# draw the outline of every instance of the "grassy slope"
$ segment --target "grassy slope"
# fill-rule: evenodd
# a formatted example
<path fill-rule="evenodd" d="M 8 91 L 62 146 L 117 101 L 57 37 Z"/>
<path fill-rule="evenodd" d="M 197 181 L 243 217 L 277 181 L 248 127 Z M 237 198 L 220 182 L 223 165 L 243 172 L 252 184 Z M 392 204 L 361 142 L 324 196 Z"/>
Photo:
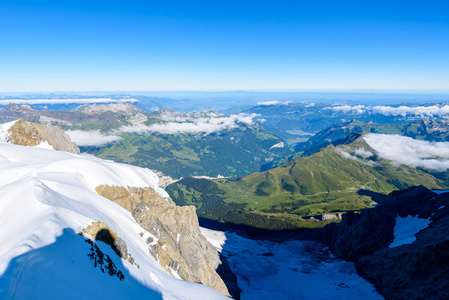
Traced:
<path fill-rule="evenodd" d="M 394 190 L 414 185 L 424 185 L 430 188 L 444 188 L 445 184 L 424 171 L 401 166 L 395 166 L 385 161 L 378 161 L 375 167 L 370 166 L 359 161 L 347 159 L 332 145 L 309 157 L 300 157 L 277 168 L 267 171 L 253 174 L 236 180 L 220 179 L 212 181 L 203 180 L 199 181 L 190 178 L 170 185 L 167 190 L 177 204 L 193 204 L 197 206 L 199 216 L 221 221 L 244 224 L 261 228 L 276 229 L 299 228 L 322 226 L 328 222 L 309 222 L 307 218 L 325 213 L 333 213 L 357 210 L 368 208 L 378 194 L 386 194 Z M 353 147 L 368 147 L 361 139 L 347 147 L 348 152 Z"/>

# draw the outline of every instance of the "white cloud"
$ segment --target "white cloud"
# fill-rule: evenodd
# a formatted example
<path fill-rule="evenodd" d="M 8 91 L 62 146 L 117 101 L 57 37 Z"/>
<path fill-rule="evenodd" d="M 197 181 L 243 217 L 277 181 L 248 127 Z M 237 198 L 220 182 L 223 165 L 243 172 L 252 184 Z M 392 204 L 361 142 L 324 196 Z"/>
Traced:
<path fill-rule="evenodd" d="M 87 131 L 75 130 L 67 132 L 72 140 L 76 142 L 78 146 L 100 146 L 117 141 L 121 139 L 120 133 L 147 133 L 156 132 L 164 134 L 177 134 L 181 133 L 192 134 L 209 134 L 229 129 L 237 128 L 243 124 L 248 125 L 252 125 L 258 114 L 242 114 L 226 116 L 214 111 L 208 112 L 178 113 L 169 111 L 161 114 L 160 119 L 163 122 L 150 125 L 141 124 L 130 126 L 124 126 L 118 129 L 112 131 L 107 136 L 98 130 L 94 131 Z"/>
<path fill-rule="evenodd" d="M 398 164 L 406 165 L 412 167 L 423 167 L 431 170 L 446 171 L 449 167 L 449 142 L 431 142 L 420 140 L 416 140 L 411 138 L 398 135 L 374 134 L 368 134 L 364 136 L 365 141 L 378 153 L 379 157 L 392 161 Z"/>
<path fill-rule="evenodd" d="M 71 131 L 67 131 L 67 133 L 73 142 L 74 141 L 79 146 L 100 146 L 117 141 L 121 139 L 121 137 L 114 135 L 106 135 L 102 134 L 99 130 L 92 131 L 72 130 Z"/>
<path fill-rule="evenodd" d="M 362 148 L 359 148 L 354 151 L 355 154 L 363 157 L 366 158 L 372 157 L 374 154 L 372 152 Z"/>
<path fill-rule="evenodd" d="M 363 105 L 350 106 L 348 105 L 341 105 L 339 106 L 329 107 L 325 109 L 332 109 L 332 110 L 341 112 L 346 113 L 350 112 L 352 113 L 361 114 L 365 112 L 366 110 L 365 106 Z"/>
<path fill-rule="evenodd" d="M 231 115 L 227 117 L 217 112 L 212 112 L 190 113 L 184 114 L 172 112 L 170 112 L 161 115 L 162 123 L 154 124 L 148 126 L 146 125 L 128 126 L 120 128 L 117 133 L 123 132 L 130 133 L 134 133 L 157 132 L 165 134 L 173 134 L 182 133 L 195 134 L 200 133 L 209 134 L 229 129 L 237 128 L 241 124 L 251 125 L 254 123 L 254 119 L 259 115 L 255 114 L 245 114 Z"/>
<path fill-rule="evenodd" d="M 110 103 L 114 102 L 115 103 L 120 102 L 131 103 L 138 102 L 138 100 L 133 98 L 125 99 L 98 98 L 87 98 L 83 99 L 18 99 L 0 100 L 0 105 L 5 106 L 11 103 L 32 105 L 35 104 L 62 104 L 77 103 L 81 104 L 92 103 Z"/>
<path fill-rule="evenodd" d="M 401 106 L 397 107 L 387 106 L 371 106 L 357 105 L 353 106 L 347 105 L 336 105 L 338 106 L 329 107 L 325 108 L 346 113 L 360 114 L 367 113 L 380 114 L 390 116 L 409 116 L 432 117 L 449 117 L 449 105 L 443 105 L 421 106 Z"/>
<path fill-rule="evenodd" d="M 283 102 L 275 100 L 273 101 L 257 102 L 257 105 L 267 106 L 276 105 L 287 105 L 291 103 L 293 103 L 293 101 L 287 101 Z"/>
<path fill-rule="evenodd" d="M 372 156 L 373 155 L 371 152 L 364 149 L 356 149 L 353 154 L 355 155 L 353 155 L 348 152 L 344 149 L 340 147 L 337 147 L 337 150 L 347 159 L 353 160 L 366 165 L 373 166 L 375 165 L 375 162 L 371 160 L 365 160 L 360 158 L 360 157 L 367 158 Z M 371 153 L 371 155 L 367 154 Z"/>

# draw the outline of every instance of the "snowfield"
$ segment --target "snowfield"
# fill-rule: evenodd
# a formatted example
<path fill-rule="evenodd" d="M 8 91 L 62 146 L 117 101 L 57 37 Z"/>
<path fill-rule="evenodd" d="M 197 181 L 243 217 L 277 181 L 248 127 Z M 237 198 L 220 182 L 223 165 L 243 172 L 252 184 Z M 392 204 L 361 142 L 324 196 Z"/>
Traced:
<path fill-rule="evenodd" d="M 2 125 L 0 147 L 0 299 L 228 299 L 217 292 L 203 285 L 179 280 L 168 274 L 149 254 L 146 239 L 151 235 L 156 242 L 157 239 L 138 225 L 128 211 L 109 200 L 98 195 L 94 188 L 101 184 L 142 187 L 152 187 L 163 197 L 168 197 L 165 191 L 158 187 L 158 177 L 150 170 L 99 159 L 94 157 L 34 147 L 19 146 L 6 143 L 5 129 L 13 124 Z M 84 237 L 77 235 L 81 230 L 96 221 L 104 222 L 126 242 L 128 252 L 136 262 L 131 264 L 117 256 L 110 246 L 100 242 L 96 242 L 101 251 L 110 256 L 115 266 L 126 276 L 123 280 L 102 272 L 88 256 L 91 247 Z"/>
<path fill-rule="evenodd" d="M 201 228 L 203 234 L 227 259 L 238 280 L 238 284 L 242 291 L 241 300 L 302 299 L 339 299 L 343 300 L 352 299 L 360 299 L 371 300 L 384 299 L 377 292 L 373 285 L 358 275 L 352 263 L 336 259 L 325 246 L 315 242 L 289 241 L 278 243 L 265 240 L 251 240 L 234 233 L 213 230 Z"/>

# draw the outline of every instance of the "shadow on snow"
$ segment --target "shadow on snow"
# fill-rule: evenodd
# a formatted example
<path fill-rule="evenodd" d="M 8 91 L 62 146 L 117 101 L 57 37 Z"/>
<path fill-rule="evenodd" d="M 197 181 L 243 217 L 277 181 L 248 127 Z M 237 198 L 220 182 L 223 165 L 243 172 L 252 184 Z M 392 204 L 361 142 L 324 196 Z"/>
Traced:
<path fill-rule="evenodd" d="M 55 242 L 44 247 L 32 250 L 11 260 L 5 272 L 0 277 L 0 299 L 109 299 L 162 299 L 162 294 L 143 285 L 134 278 L 123 265 L 122 261 L 110 247 L 102 242 L 92 243 L 86 242 L 87 240 L 70 229 L 64 229 L 63 234 L 57 238 Z"/>

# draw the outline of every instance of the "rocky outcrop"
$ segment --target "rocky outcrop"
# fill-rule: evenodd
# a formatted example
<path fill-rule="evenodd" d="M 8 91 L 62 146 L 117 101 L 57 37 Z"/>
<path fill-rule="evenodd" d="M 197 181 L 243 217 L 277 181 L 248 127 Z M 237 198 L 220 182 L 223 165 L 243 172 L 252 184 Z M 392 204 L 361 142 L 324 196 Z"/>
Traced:
<path fill-rule="evenodd" d="M 339 257 L 354 262 L 358 273 L 373 283 L 381 294 L 387 299 L 449 299 L 449 289 L 447 285 L 447 275 L 449 271 L 449 254 L 447 250 L 449 246 L 449 194 L 438 195 L 421 186 L 391 193 L 379 206 L 359 213 L 345 213 L 340 224 L 331 224 L 319 231 L 317 239 L 328 245 L 333 252 Z M 394 241 L 394 229 L 397 216 L 405 217 L 410 215 L 431 220 L 430 225 L 416 234 L 416 240 L 411 244 L 406 244 L 391 248 L 387 247 Z"/>
<path fill-rule="evenodd" d="M 123 239 L 117 236 L 115 232 L 110 229 L 108 225 L 100 221 L 96 221 L 82 230 L 79 234 L 85 237 L 95 239 L 93 240 L 101 241 L 111 246 L 111 247 L 118 256 L 128 261 L 132 264 L 134 264 L 134 260 L 128 252 L 126 244 Z"/>
<path fill-rule="evenodd" d="M 37 146 L 45 142 L 46 142 L 56 150 L 64 151 L 79 154 L 80 150 L 65 132 L 56 126 L 39 124 L 28 122 L 22 119 L 18 119 L 8 130 L 8 136 L 7 141 L 13 144 L 28 146 Z"/>
<path fill-rule="evenodd" d="M 172 275 L 188 281 L 201 283 L 214 289 L 225 295 L 239 299 L 239 291 L 236 278 L 230 269 L 224 257 L 220 257 L 218 252 L 205 238 L 200 231 L 197 217 L 193 206 L 178 207 L 170 198 L 164 199 L 152 188 L 123 187 L 102 185 L 95 189 L 99 194 L 113 201 L 132 212 L 134 219 L 145 229 L 159 239 L 157 241 L 147 240 L 149 253 Z M 221 278 L 217 272 L 221 273 Z"/>

